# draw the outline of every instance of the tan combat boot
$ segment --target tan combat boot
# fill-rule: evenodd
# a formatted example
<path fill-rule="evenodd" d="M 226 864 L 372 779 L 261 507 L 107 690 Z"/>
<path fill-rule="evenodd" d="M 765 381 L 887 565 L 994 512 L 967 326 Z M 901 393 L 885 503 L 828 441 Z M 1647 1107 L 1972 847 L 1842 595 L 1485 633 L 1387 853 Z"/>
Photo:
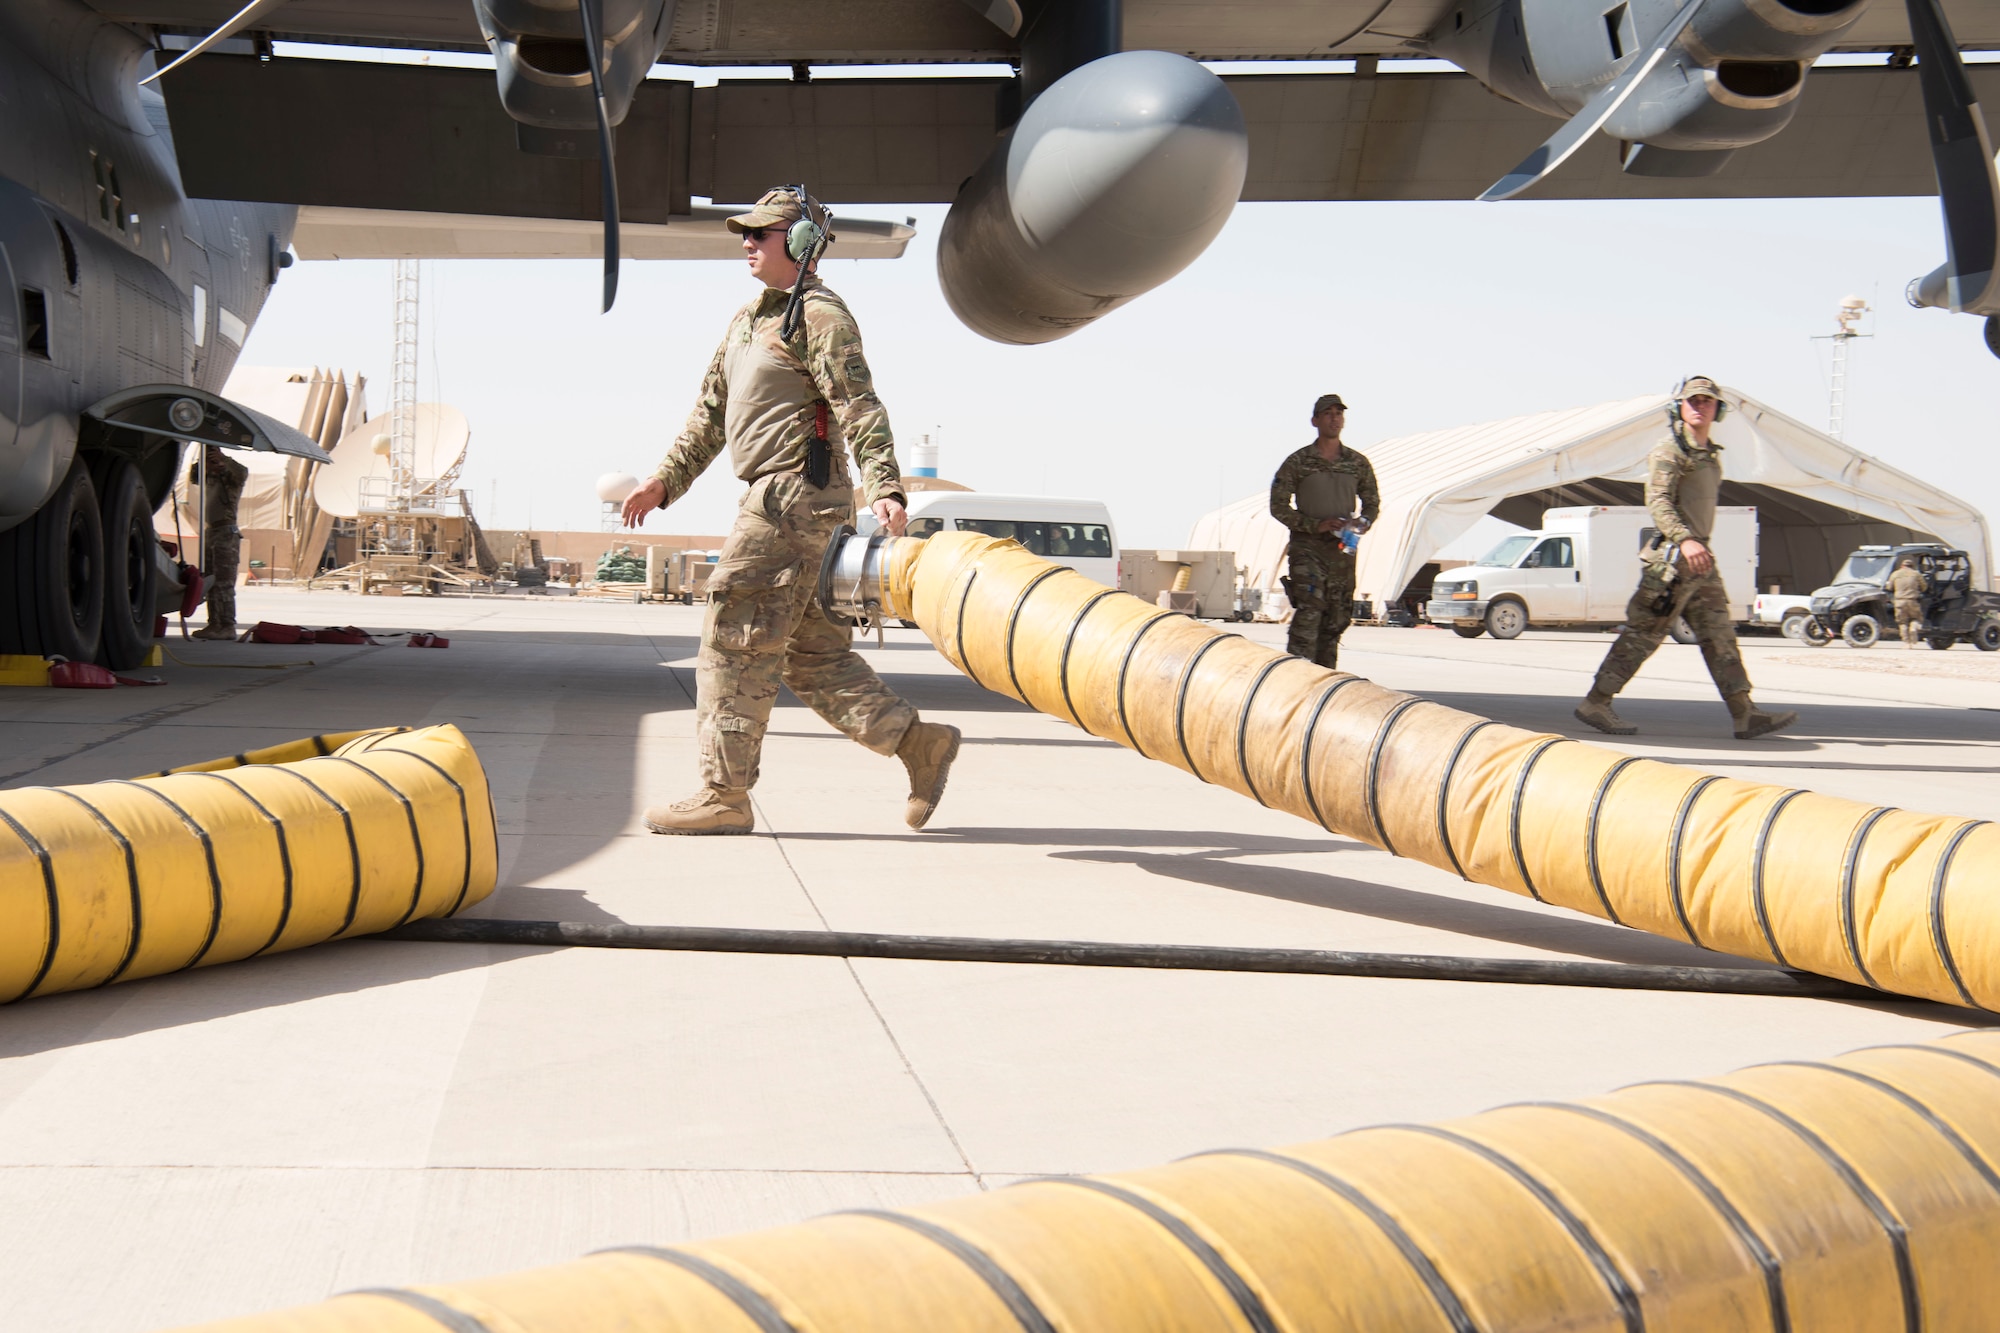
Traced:
<path fill-rule="evenodd" d="M 916 721 L 907 729 L 896 751 L 909 773 L 910 788 L 905 815 L 907 824 L 913 829 L 922 829 L 933 813 L 945 789 L 950 767 L 958 754 L 962 733 L 954 726 Z"/>
<path fill-rule="evenodd" d="M 189 637 L 200 640 L 217 641 L 236 641 L 238 637 L 238 629 L 232 624 L 211 622 L 199 629 L 191 632 Z"/>
<path fill-rule="evenodd" d="M 754 829 L 754 819 L 748 791 L 705 787 L 694 795 L 667 805 L 650 807 L 644 813 L 645 826 L 654 833 L 683 835 L 744 834 Z"/>
<path fill-rule="evenodd" d="M 1580 721 L 1606 734 L 1625 736 L 1636 734 L 1638 729 L 1621 718 L 1612 707 L 1612 696 L 1593 689 L 1587 696 L 1585 701 L 1574 710 L 1574 716 Z"/>
<path fill-rule="evenodd" d="M 1773 733 L 1793 725 L 1799 719 L 1795 710 L 1772 713 L 1763 711 L 1755 706 L 1748 692 L 1729 695 L 1726 701 L 1735 726 L 1734 734 L 1736 739 L 1747 740 Z"/>

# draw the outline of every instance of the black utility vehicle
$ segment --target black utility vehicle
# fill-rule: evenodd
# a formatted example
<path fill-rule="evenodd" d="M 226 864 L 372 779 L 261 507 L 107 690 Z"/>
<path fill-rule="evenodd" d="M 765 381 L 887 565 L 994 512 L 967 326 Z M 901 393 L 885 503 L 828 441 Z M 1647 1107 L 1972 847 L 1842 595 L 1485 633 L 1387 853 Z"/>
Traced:
<path fill-rule="evenodd" d="M 1896 632 L 1892 600 L 1884 584 L 1904 556 L 1915 555 L 1928 586 L 1923 598 L 1924 620 L 1922 635 L 1930 648 L 1942 650 L 1966 640 L 1985 652 L 2000 649 L 2000 594 L 1978 591 L 1972 587 L 1972 565 L 1966 552 L 1936 544 L 1864 545 L 1852 553 L 1832 583 L 1812 593 L 1809 619 L 1803 624 L 1803 639 L 1816 646 L 1824 646 L 1838 636 L 1854 647 L 1871 647 L 1883 633 Z"/>

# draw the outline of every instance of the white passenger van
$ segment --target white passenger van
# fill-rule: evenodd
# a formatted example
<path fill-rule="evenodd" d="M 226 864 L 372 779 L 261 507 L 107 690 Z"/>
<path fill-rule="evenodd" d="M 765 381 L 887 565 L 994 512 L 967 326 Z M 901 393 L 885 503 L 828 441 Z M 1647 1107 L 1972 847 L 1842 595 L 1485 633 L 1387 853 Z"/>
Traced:
<path fill-rule="evenodd" d="M 1119 586 L 1119 549 L 1108 507 L 1102 502 L 1082 499 L 950 491 L 923 491 L 910 495 L 908 536 L 924 538 L 946 531 L 970 531 L 1018 542 L 1031 553 L 1073 569 L 1108 587 Z M 856 525 L 866 534 L 876 526 L 871 514 Z"/>
<path fill-rule="evenodd" d="M 1427 612 L 1433 623 L 1450 626 L 1463 637 L 1514 638 L 1531 625 L 1610 626 L 1621 622 L 1641 573 L 1640 553 L 1658 537 L 1647 509 L 1637 506 L 1579 506 L 1546 509 L 1541 530 L 1509 536 L 1476 563 L 1444 571 L 1434 582 Z M 1757 512 L 1750 506 L 1718 507 L 1712 548 L 1736 620 L 1747 618 L 1753 596 L 1758 557 Z M 1691 635 L 1678 620 L 1672 632 L 1677 641 L 1692 642 Z"/>

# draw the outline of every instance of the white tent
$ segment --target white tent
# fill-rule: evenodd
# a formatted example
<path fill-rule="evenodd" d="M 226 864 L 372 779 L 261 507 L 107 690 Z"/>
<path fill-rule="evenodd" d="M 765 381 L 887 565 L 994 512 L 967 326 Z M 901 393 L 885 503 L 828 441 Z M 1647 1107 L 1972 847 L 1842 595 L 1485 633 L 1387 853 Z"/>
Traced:
<path fill-rule="evenodd" d="M 1538 527 L 1544 508 L 1568 505 L 1642 503 L 1646 456 L 1665 433 L 1667 397 L 1649 396 L 1392 439 L 1366 447 L 1382 493 L 1382 516 L 1361 543 L 1356 596 L 1381 604 L 1399 597 L 1435 553 L 1489 513 L 1524 527 Z M 1724 393 L 1734 408 L 1714 430 L 1725 451 L 1722 504 L 1757 506 L 1760 532 L 1759 586 L 1806 593 L 1825 582 L 1853 547 L 1868 542 L 1939 540 L 1970 552 L 1979 586 L 1990 586 L 1992 555 L 1986 521 L 1979 511 L 1939 487 L 1930 485 L 1730 388 Z M 1267 514 L 1267 497 L 1260 493 L 1198 519 L 1188 543 L 1194 549 L 1234 550 L 1252 585 L 1277 589 L 1287 531 Z"/>

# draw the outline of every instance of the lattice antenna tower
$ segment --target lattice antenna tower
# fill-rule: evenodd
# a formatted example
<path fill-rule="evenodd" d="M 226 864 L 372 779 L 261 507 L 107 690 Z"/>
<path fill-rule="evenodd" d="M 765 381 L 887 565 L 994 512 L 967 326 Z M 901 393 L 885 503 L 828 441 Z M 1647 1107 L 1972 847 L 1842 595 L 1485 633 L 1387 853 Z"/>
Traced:
<path fill-rule="evenodd" d="M 394 339 L 391 394 L 389 510 L 407 514 L 413 507 L 417 490 L 415 436 L 419 354 L 420 271 L 418 259 L 400 259 L 393 262 L 393 327 Z"/>
<path fill-rule="evenodd" d="M 1829 410 L 1827 433 L 1838 440 L 1844 438 L 1844 425 L 1850 344 L 1854 339 L 1874 336 L 1858 332 L 1857 326 L 1869 309 L 1867 302 L 1856 294 L 1842 299 L 1836 319 L 1837 333 L 1814 339 L 1833 341 Z"/>

